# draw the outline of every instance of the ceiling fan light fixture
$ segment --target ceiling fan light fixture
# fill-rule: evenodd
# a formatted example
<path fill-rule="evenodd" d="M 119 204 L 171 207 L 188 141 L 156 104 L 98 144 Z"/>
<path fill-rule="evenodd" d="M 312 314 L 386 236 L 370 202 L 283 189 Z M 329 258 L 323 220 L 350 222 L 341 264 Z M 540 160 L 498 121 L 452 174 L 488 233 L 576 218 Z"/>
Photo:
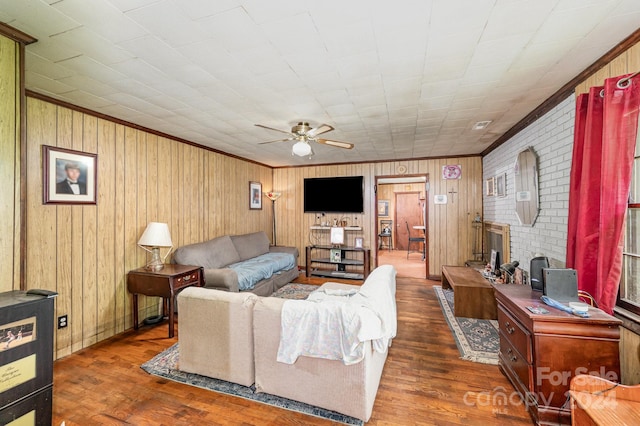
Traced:
<path fill-rule="evenodd" d="M 292 154 L 302 157 L 306 156 L 311 155 L 312 151 L 311 147 L 307 142 L 299 141 L 293 145 L 292 150 Z"/>
<path fill-rule="evenodd" d="M 485 121 L 480 121 L 474 124 L 473 127 L 474 130 L 482 130 L 486 128 L 492 121 L 493 120 L 487 120 Z"/>

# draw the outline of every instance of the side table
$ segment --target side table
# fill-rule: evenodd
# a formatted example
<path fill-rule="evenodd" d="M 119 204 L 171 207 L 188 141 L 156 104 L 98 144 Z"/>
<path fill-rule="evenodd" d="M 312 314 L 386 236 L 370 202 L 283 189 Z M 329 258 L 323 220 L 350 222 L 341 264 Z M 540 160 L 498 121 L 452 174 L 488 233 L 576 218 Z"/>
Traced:
<path fill-rule="evenodd" d="M 133 296 L 133 313 L 134 329 L 139 329 L 138 316 L 138 294 L 161 297 L 166 301 L 168 305 L 169 329 L 168 334 L 170 339 L 174 334 L 175 297 L 178 291 L 192 285 L 199 286 L 203 286 L 203 272 L 202 267 L 185 265 L 170 264 L 166 264 L 162 270 L 158 271 L 149 271 L 143 267 L 129 272 L 127 278 L 128 290 Z"/>

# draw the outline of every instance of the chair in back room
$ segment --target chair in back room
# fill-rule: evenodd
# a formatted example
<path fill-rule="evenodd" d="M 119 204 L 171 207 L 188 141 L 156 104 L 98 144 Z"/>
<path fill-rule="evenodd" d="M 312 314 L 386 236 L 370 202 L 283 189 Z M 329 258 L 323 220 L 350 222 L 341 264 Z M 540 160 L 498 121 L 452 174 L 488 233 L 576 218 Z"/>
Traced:
<path fill-rule="evenodd" d="M 380 222 L 381 230 L 378 235 L 379 241 L 379 245 L 378 249 L 383 248 L 384 243 L 386 239 L 386 246 L 390 252 L 393 248 L 393 220 L 381 220 Z"/>
<path fill-rule="evenodd" d="M 425 259 L 426 253 L 426 237 L 423 231 L 423 236 L 415 237 L 411 236 L 411 229 L 406 221 L 405 222 L 407 230 L 408 239 L 407 250 L 407 260 L 411 251 L 411 244 L 414 243 L 422 244 L 422 249 L 421 251 L 423 260 Z"/>

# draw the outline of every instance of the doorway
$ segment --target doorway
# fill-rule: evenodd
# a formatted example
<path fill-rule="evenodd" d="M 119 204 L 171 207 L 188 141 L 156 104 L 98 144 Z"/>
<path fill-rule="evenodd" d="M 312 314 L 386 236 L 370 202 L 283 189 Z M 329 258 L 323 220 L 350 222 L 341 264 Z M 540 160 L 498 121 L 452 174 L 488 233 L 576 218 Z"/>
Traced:
<path fill-rule="evenodd" d="M 392 221 L 393 242 L 390 248 L 385 243 L 386 239 L 379 239 L 376 249 L 376 265 L 391 264 L 395 266 L 399 276 L 424 279 L 428 276 L 428 237 L 426 241 L 424 251 L 427 255 L 423 260 L 422 249 L 413 242 L 409 256 L 407 251 L 409 234 L 407 230 L 407 225 L 412 236 L 428 236 L 428 216 L 426 199 L 428 192 L 428 175 L 412 175 L 410 176 L 377 176 L 375 189 L 377 209 L 375 218 L 376 230 L 376 236 L 380 234 L 389 221 Z"/>

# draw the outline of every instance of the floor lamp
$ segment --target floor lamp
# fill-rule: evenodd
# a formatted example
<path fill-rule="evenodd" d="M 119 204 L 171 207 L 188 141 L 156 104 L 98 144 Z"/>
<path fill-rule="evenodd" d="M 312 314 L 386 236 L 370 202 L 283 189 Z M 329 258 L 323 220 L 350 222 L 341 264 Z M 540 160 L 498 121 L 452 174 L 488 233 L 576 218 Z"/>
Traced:
<path fill-rule="evenodd" d="M 276 200 L 283 194 L 280 192 L 276 192 L 270 191 L 272 192 L 265 192 L 265 196 L 271 200 L 272 202 L 273 227 L 272 231 L 273 233 L 273 245 L 275 246 L 277 245 L 276 232 L 276 225 L 275 204 Z"/>

